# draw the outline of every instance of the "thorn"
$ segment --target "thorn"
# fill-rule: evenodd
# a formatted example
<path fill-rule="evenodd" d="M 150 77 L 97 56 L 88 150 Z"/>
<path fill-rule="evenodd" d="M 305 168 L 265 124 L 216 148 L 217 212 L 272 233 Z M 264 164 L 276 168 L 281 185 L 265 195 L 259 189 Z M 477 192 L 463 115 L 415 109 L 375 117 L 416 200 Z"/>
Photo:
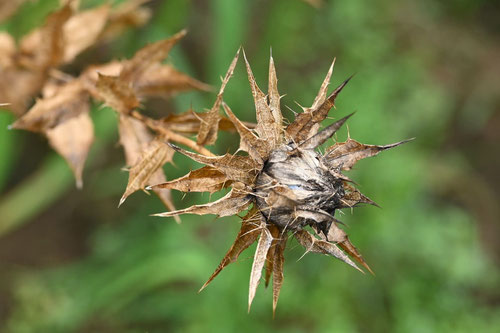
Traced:
<path fill-rule="evenodd" d="M 145 187 L 145 190 L 150 191 L 148 190 L 153 190 L 153 186 L 155 185 L 149 185 Z"/>
<path fill-rule="evenodd" d="M 127 197 L 126 197 L 124 194 L 120 200 L 119 205 L 118 203 L 118 208 L 123 204 Z"/>

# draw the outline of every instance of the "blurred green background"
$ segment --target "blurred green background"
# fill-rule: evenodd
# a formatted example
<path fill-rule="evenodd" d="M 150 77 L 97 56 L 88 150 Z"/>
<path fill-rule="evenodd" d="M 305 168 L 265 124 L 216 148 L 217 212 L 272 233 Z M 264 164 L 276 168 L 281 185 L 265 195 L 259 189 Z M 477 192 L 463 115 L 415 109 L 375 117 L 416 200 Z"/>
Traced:
<path fill-rule="evenodd" d="M 334 86 L 355 72 L 355 76 L 339 97 L 334 118 L 358 111 L 348 122 L 351 137 L 364 143 L 385 144 L 416 136 L 415 141 L 359 163 L 348 175 L 360 184 L 360 189 L 383 208 L 363 207 L 341 216 L 353 241 L 377 275 L 364 275 L 331 258 L 310 253 L 297 262 L 305 250 L 292 241 L 285 253 L 285 279 L 275 320 L 272 316 L 272 291 L 260 285 L 251 313 L 247 314 L 248 279 L 255 245 L 223 271 L 201 295 L 196 292 L 214 270 L 238 232 L 238 219 L 184 216 L 183 223 L 148 216 L 165 210 L 157 197 L 136 193 L 119 209 L 115 208 L 127 182 L 122 149 L 118 145 L 115 112 L 95 106 L 92 115 L 96 123 L 96 141 L 84 173 L 84 189 L 76 190 L 70 170 L 39 135 L 5 129 L 14 119 L 8 112 L 0 112 L 0 332 L 420 332 L 498 332 L 500 328 L 500 153 L 500 4 L 488 0 L 404 1 L 325 1 L 318 10 L 299 0 L 213 1 L 158 0 L 148 3 L 153 10 L 152 21 L 142 28 L 128 31 L 96 52 L 84 53 L 67 71 L 75 74 L 89 63 L 127 58 L 146 43 L 167 37 L 185 27 L 190 33 L 172 52 L 168 61 L 195 77 L 217 87 L 238 47 L 243 45 L 261 88 L 266 89 L 270 47 L 277 67 L 283 111 L 289 120 L 298 103 L 309 107 L 333 58 L 337 57 Z M 41 22 L 58 4 L 58 0 L 29 1 L 1 27 L 19 38 Z M 242 62 L 225 92 L 225 100 L 241 119 L 254 122 L 254 108 Z M 177 96 L 167 102 L 150 104 L 157 116 L 193 108 L 198 111 L 211 107 L 215 94 L 194 92 Z M 168 179 L 183 175 L 191 166 L 188 160 L 176 155 L 174 165 L 165 166 Z M 222 134 L 214 151 L 234 151 L 239 143 L 236 134 Z M 174 195 L 177 208 L 209 199 L 208 195 Z M 92 7 L 104 1 L 82 1 L 82 7 Z"/>

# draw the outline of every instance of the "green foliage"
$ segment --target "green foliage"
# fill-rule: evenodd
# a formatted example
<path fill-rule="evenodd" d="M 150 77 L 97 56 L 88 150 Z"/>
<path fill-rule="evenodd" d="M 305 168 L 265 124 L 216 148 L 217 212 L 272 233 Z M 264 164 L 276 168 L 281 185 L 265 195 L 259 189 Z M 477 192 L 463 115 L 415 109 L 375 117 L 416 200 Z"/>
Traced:
<path fill-rule="evenodd" d="M 329 258 L 309 253 L 297 263 L 304 249 L 293 243 L 285 253 L 285 279 L 276 318 L 272 320 L 271 290 L 258 289 L 251 314 L 247 314 L 247 287 L 253 250 L 247 250 L 236 264 L 229 266 L 201 295 L 196 293 L 230 245 L 238 229 L 237 218 L 183 217 L 181 225 L 147 215 L 164 210 L 156 198 L 135 194 L 117 211 L 116 206 L 126 184 L 126 175 L 119 170 L 124 160 L 105 158 L 116 153 L 115 118 L 109 110 L 94 110 L 98 143 L 93 152 L 84 189 L 77 194 L 65 163 L 51 152 L 31 182 L 22 182 L 0 196 L 0 217 L 16 213 L 14 224 L 37 223 L 37 216 L 47 211 L 56 219 L 67 195 L 78 203 L 75 211 L 94 224 L 85 241 L 85 254 L 48 268 L 30 267 L 11 271 L 12 299 L 3 332 L 236 332 L 492 332 L 500 326 L 500 310 L 486 300 L 499 289 L 499 272 L 480 243 L 478 221 L 469 211 L 440 197 L 434 173 L 436 166 L 451 166 L 466 173 L 471 168 L 464 159 L 438 152 L 450 131 L 457 92 L 437 83 L 430 67 L 436 54 L 430 49 L 404 46 L 405 23 L 423 16 L 435 25 L 446 9 L 424 0 L 433 10 L 417 7 L 414 17 L 405 18 L 406 1 L 328 1 L 319 11 L 297 0 L 198 2 L 194 1 L 157 1 L 152 22 L 140 31 L 128 33 L 112 47 L 117 58 L 122 58 L 148 41 L 164 38 L 186 25 L 189 30 L 186 45 L 173 51 L 170 61 L 180 69 L 217 86 L 239 44 L 245 47 L 259 84 L 264 87 L 270 46 L 277 65 L 280 91 L 288 93 L 281 102 L 298 112 L 295 101 L 301 104 L 312 100 L 333 57 L 338 57 L 333 78 L 335 85 L 353 73 L 357 74 L 339 98 L 333 116 L 337 118 L 358 110 L 348 125 L 353 138 L 369 144 L 385 144 L 416 136 L 414 142 L 359 163 L 349 176 L 363 186 L 361 190 L 384 208 L 364 207 L 342 217 L 353 240 L 377 275 L 368 277 Z M 5 130 L 8 117 L 0 113 L 0 188 L 10 176 L 20 154 L 14 148 L 26 149 L 24 133 L 11 134 Z M 254 113 L 246 76 L 241 65 L 225 92 L 225 99 L 240 119 L 251 120 Z M 5 26 L 17 35 L 26 32 L 25 25 L 36 22 L 47 12 L 48 1 L 29 2 Z M 212 105 L 214 94 L 190 93 L 173 99 L 178 112 L 193 105 L 197 112 Z M 176 166 L 165 167 L 168 179 L 179 176 L 192 166 L 187 159 L 175 155 Z M 189 195 L 184 200 L 176 193 L 176 205 L 182 208 L 209 197 Z M 237 136 L 223 134 L 216 149 L 222 153 L 238 144 L 228 142 Z M 475 1 L 456 1 L 451 5 L 459 17 L 466 8 L 475 8 Z M 23 27 L 13 23 L 22 16 Z"/>

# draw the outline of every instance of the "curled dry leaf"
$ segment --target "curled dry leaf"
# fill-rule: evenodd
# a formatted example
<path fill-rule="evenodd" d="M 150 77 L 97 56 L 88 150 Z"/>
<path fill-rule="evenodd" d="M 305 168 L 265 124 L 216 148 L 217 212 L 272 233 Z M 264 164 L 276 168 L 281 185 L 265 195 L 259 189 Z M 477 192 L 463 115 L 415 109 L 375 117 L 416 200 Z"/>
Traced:
<path fill-rule="evenodd" d="M 386 146 L 350 145 L 336 144 L 323 155 L 315 149 L 331 138 L 350 116 L 342 118 L 320 131 L 320 124 L 327 116 L 341 90 L 346 86 L 348 79 L 328 96 L 327 91 L 333 68 L 333 63 L 311 107 L 306 109 L 284 130 L 279 101 L 276 73 L 272 57 L 269 68 L 269 89 L 267 97 L 258 87 L 246 57 L 245 63 L 256 110 L 257 124 L 254 131 L 239 120 L 221 98 L 225 86 L 234 69 L 236 57 L 227 73 L 215 104 L 210 112 L 218 117 L 221 104 L 240 137 L 239 151 L 246 151 L 249 155 L 226 154 L 222 156 L 205 156 L 172 146 L 177 151 L 206 166 L 191 172 L 185 176 L 156 186 L 188 192 L 193 191 L 204 191 L 212 193 L 228 185 L 232 187 L 231 192 L 221 199 L 214 202 L 156 215 L 166 217 L 184 214 L 215 214 L 224 217 L 250 208 L 242 222 L 242 227 L 234 243 L 216 270 L 201 289 L 205 288 L 223 268 L 236 260 L 242 251 L 259 238 L 253 262 L 249 288 L 249 310 L 264 269 L 266 286 L 273 278 L 273 314 L 276 308 L 283 280 L 284 249 L 290 232 L 307 251 L 330 255 L 361 271 L 350 256 L 368 270 L 372 272 L 357 249 L 353 246 L 344 230 L 337 225 L 342 223 L 334 217 L 337 209 L 350 208 L 362 203 L 375 204 L 350 184 L 350 180 L 340 172 L 350 168 L 358 159 L 376 155 L 379 151 L 394 147 L 401 143 Z M 208 137 L 208 128 L 201 125 L 197 142 L 207 142 L 199 139 Z M 306 227 L 312 227 L 316 235 L 306 231 Z"/>
<path fill-rule="evenodd" d="M 206 166 L 190 172 L 185 176 L 173 181 L 158 183 L 157 185 L 151 186 L 147 189 L 172 189 L 184 192 L 206 192 L 213 193 L 219 191 L 224 188 L 231 185 L 232 181 L 227 179 L 224 173 L 212 167 Z"/>
<path fill-rule="evenodd" d="M 264 266 L 268 252 L 271 246 L 273 238 L 270 231 L 266 227 L 266 222 L 263 220 L 260 227 L 261 231 L 260 236 L 255 253 L 250 276 L 249 291 L 248 307 L 248 311 L 250 311 L 251 305 L 253 300 L 255 296 L 256 290 L 261 278 L 262 270 Z"/>
<path fill-rule="evenodd" d="M 151 178 L 157 171 L 161 170 L 162 166 L 171 160 L 173 155 L 173 150 L 161 140 L 155 139 L 148 143 L 146 147 L 142 150 L 139 160 L 129 169 L 129 178 L 126 190 L 121 199 L 119 205 L 123 204 L 127 197 L 136 191 L 144 188 L 151 183 Z M 156 179 L 157 182 L 160 179 Z"/>
<path fill-rule="evenodd" d="M 0 2 L 0 22 L 2 22 L 7 19 L 15 13 L 20 5 L 27 1 L 25 0 L 3 0 L 1 1 Z"/>
<path fill-rule="evenodd" d="M 64 50 L 63 61 L 66 63 L 73 61 L 76 56 L 89 47 L 94 45 L 96 43 L 104 29 L 109 18 L 110 11 L 111 7 L 107 4 L 96 8 L 84 11 L 73 16 L 63 25 L 63 34 L 65 43 Z"/>
<path fill-rule="evenodd" d="M 80 114 L 52 128 L 48 129 L 45 133 L 51 146 L 67 161 L 75 176 L 77 187 L 80 188 L 83 186 L 82 175 L 83 170 L 86 159 L 91 146 L 94 140 L 94 135 L 93 124 L 88 112 L 81 112 Z M 88 108 L 88 104 L 84 107 Z"/>
<path fill-rule="evenodd" d="M 125 198 L 137 190 L 144 189 L 145 184 L 151 184 L 164 183 L 166 178 L 162 168 L 160 166 L 156 171 L 151 170 L 149 174 L 143 174 L 142 185 L 140 181 L 132 184 L 129 188 L 130 181 L 133 177 L 132 170 L 143 162 L 142 159 L 146 152 L 151 148 L 151 144 L 154 140 L 153 136 L 150 132 L 145 124 L 127 115 L 120 114 L 119 121 L 119 129 L 120 143 L 124 148 L 126 163 L 130 167 L 129 184 L 126 189 L 127 195 Z M 171 197 L 170 190 L 166 189 L 154 189 L 155 193 L 169 210 L 175 210 Z M 177 223 L 181 220 L 176 218 Z M 120 200 L 120 204 L 124 203 Z"/>
<path fill-rule="evenodd" d="M 57 126 L 65 121 L 78 116 L 82 113 L 89 113 L 89 96 L 81 82 L 76 79 L 64 85 L 51 88 L 52 91 L 42 99 L 38 100 L 32 108 L 24 115 L 13 123 L 11 127 L 15 129 L 22 129 L 37 132 L 44 132 L 52 128 Z"/>

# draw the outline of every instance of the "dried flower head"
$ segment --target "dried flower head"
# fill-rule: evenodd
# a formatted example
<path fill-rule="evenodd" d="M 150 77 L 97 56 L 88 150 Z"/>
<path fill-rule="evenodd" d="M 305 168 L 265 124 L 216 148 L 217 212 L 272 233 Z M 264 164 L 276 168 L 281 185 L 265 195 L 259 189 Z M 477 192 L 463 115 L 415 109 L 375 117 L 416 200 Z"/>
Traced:
<path fill-rule="evenodd" d="M 273 281 L 273 311 L 275 311 L 283 278 L 284 251 L 289 233 L 309 252 L 316 252 L 333 256 L 361 271 L 349 256 L 371 272 L 370 268 L 353 245 L 335 217 L 336 210 L 374 202 L 362 194 L 352 185 L 352 181 L 340 172 L 350 169 L 360 159 L 376 155 L 381 151 L 400 145 L 406 141 L 384 146 L 364 145 L 350 138 L 343 142 L 337 142 L 322 154 L 314 149 L 327 141 L 344 123 L 350 116 L 344 117 L 320 131 L 320 123 L 326 118 L 338 95 L 350 79 L 345 81 L 327 97 L 327 91 L 333 68 L 333 63 L 311 107 L 305 109 L 288 126 L 284 126 L 280 106 L 280 96 L 277 89 L 277 78 L 272 56 L 269 68 L 269 85 L 267 97 L 258 87 L 249 64 L 245 56 L 246 67 L 255 105 L 257 121 L 255 129 L 251 129 L 239 120 L 222 100 L 222 93 L 238 59 L 238 52 L 224 80 L 215 105 L 209 112 L 215 120 L 207 124 L 204 133 L 217 134 L 220 104 L 240 135 L 240 149 L 249 155 L 226 154 L 222 156 L 207 156 L 193 153 L 172 145 L 175 150 L 206 166 L 193 171 L 181 178 L 150 187 L 157 190 L 163 188 L 188 192 L 195 191 L 212 193 L 231 186 L 230 192 L 220 200 L 202 205 L 195 205 L 188 208 L 155 215 L 165 217 L 183 214 L 216 214 L 220 216 L 230 216 L 249 209 L 242 219 L 242 225 L 235 241 L 215 271 L 201 289 L 205 288 L 224 267 L 237 260 L 242 251 L 258 240 L 250 278 L 249 297 L 249 310 L 265 265 L 265 282 L 267 287 L 272 275 Z M 310 226 L 315 235 L 305 229 Z"/>

